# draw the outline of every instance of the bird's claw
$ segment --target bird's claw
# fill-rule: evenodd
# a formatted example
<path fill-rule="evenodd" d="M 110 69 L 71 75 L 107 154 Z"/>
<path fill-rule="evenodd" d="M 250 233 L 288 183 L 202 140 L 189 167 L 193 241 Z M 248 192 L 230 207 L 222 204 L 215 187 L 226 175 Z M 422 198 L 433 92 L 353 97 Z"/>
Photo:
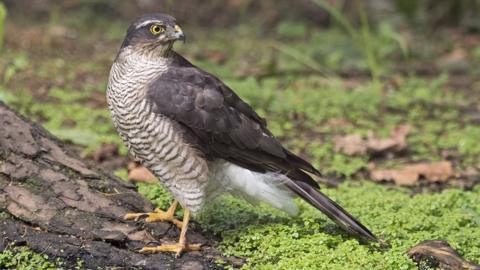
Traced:
<path fill-rule="evenodd" d="M 124 217 L 125 220 L 133 220 L 138 221 L 139 219 L 148 217 L 149 213 L 127 213 Z"/>
<path fill-rule="evenodd" d="M 169 221 L 175 224 L 181 230 L 180 233 L 179 242 L 175 244 L 169 244 L 157 246 L 145 246 L 138 252 L 143 253 L 170 252 L 175 252 L 177 258 L 180 256 L 182 252 L 195 251 L 201 250 L 201 244 L 186 244 L 186 234 L 190 217 L 190 211 L 186 208 L 184 212 L 183 221 L 175 219 L 174 214 L 176 207 L 177 209 L 178 202 L 174 201 L 167 211 L 163 211 L 160 209 L 155 209 L 154 212 L 146 213 L 128 213 L 123 217 L 128 220 L 132 219 L 137 220 L 144 217 L 146 222 L 165 221 Z"/>
<path fill-rule="evenodd" d="M 137 221 L 140 219 L 144 218 L 146 223 L 159 222 L 164 221 L 171 222 L 177 226 L 178 228 L 182 228 L 183 224 L 182 221 L 179 220 L 175 218 L 172 212 L 165 212 L 158 208 L 157 208 L 153 211 L 155 212 L 141 213 L 127 213 L 124 217 L 125 220 L 133 220 Z"/>
<path fill-rule="evenodd" d="M 142 248 L 139 252 L 145 254 L 161 252 L 175 252 L 175 256 L 178 258 L 182 253 L 182 252 L 197 251 L 201 250 L 201 244 L 184 244 L 178 243 L 176 244 L 167 244 L 153 247 L 147 246 Z"/>

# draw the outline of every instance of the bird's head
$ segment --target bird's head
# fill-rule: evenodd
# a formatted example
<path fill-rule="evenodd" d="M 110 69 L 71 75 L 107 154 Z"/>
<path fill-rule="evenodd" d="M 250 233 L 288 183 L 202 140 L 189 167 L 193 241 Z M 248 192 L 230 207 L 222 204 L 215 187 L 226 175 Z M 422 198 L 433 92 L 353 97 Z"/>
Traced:
<path fill-rule="evenodd" d="M 171 49 L 174 42 L 178 40 L 185 41 L 185 36 L 181 28 L 176 23 L 176 19 L 170 15 L 158 13 L 153 14 L 146 14 L 139 17 L 132 23 L 128 29 L 124 40 L 121 47 L 121 51 L 128 48 L 138 53 L 154 55 L 163 55 Z"/>

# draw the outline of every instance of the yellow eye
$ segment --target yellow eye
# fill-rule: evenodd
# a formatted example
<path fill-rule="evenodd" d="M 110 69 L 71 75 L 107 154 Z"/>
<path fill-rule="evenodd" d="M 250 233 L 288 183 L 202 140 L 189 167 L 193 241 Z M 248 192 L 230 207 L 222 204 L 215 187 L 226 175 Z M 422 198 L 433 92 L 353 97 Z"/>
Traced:
<path fill-rule="evenodd" d="M 159 35 L 161 33 L 165 32 L 165 28 L 164 27 L 160 25 L 155 24 L 150 27 L 150 32 L 155 35 Z"/>

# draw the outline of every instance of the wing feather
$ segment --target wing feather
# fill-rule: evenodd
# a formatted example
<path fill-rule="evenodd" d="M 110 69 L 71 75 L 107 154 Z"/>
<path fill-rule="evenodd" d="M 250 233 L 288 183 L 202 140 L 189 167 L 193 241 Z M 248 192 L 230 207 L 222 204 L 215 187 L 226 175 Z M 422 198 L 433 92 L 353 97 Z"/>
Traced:
<path fill-rule="evenodd" d="M 173 119 L 182 124 L 200 138 L 203 143 L 201 148 L 207 150 L 206 154 L 225 159 L 237 164 L 251 163 L 249 167 L 261 172 L 269 170 L 285 173 L 300 169 L 320 175 L 309 163 L 291 153 L 282 146 L 266 127 L 266 121 L 257 114 L 248 104 L 243 101 L 229 88 L 214 76 L 195 67 L 182 65 L 177 67 L 171 67 L 168 72 L 164 73 L 151 84 L 147 92 L 148 99 L 154 103 L 156 111 Z M 318 184 L 309 177 L 303 177 L 302 181 L 318 187 Z"/>

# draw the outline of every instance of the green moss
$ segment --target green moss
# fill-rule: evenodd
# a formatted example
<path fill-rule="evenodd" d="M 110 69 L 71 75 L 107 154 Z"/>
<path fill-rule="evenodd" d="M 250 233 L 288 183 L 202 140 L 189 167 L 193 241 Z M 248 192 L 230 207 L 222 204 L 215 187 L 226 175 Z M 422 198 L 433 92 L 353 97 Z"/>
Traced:
<path fill-rule="evenodd" d="M 389 248 L 382 247 L 378 244 L 362 244 L 342 231 L 322 214 L 302 201 L 298 200 L 302 213 L 296 217 L 291 217 L 283 213 L 264 205 L 252 206 L 244 201 L 228 196 L 216 200 L 207 206 L 206 210 L 197 218 L 204 228 L 221 235 L 223 239 L 219 247 L 225 254 L 248 258 L 243 269 L 416 269 L 415 264 L 404 254 L 408 249 L 424 240 L 433 239 L 445 239 L 466 259 L 476 262 L 480 260 L 480 187 L 468 192 L 454 189 L 435 194 L 422 194 L 411 197 L 406 189 L 391 189 L 368 182 L 341 185 L 339 189 L 323 189 L 329 196 L 337 201 L 373 231 Z M 140 184 L 138 190 L 161 207 L 168 207 L 171 197 L 161 186 Z"/>
<path fill-rule="evenodd" d="M 9 247 L 0 254 L 0 269 L 34 270 L 61 270 L 65 269 L 86 270 L 92 270 L 84 266 L 84 261 L 78 259 L 74 265 L 68 265 L 63 261 L 59 258 L 55 259 L 50 258 L 48 255 L 37 253 L 31 250 L 27 247 Z"/>
<path fill-rule="evenodd" d="M 125 167 L 125 169 L 121 169 L 114 171 L 114 175 L 122 179 L 123 180 L 127 181 L 128 179 L 128 171 Z"/>
<path fill-rule="evenodd" d="M 4 41 L 5 23 L 6 25 L 5 20 L 7 16 L 7 10 L 4 4 L 0 2 L 0 53 L 2 50 Z"/>
<path fill-rule="evenodd" d="M 8 212 L 2 211 L 0 211 L 0 220 L 10 218 L 11 216 Z"/>
<path fill-rule="evenodd" d="M 137 183 L 138 191 L 151 201 L 158 207 L 163 209 L 167 209 L 170 205 L 173 200 L 172 194 L 168 192 L 164 187 L 159 184 L 155 184 Z"/>
<path fill-rule="evenodd" d="M 270 222 L 245 222 L 236 214 L 237 202 L 228 205 L 234 210 L 222 210 L 209 213 L 209 216 L 215 216 L 214 223 L 205 220 L 210 227 L 224 227 L 227 220 L 228 227 L 234 228 L 220 232 L 224 240 L 220 246 L 226 254 L 249 258 L 245 269 L 416 269 L 415 264 L 404 254 L 408 249 L 421 241 L 429 239 L 445 239 L 467 259 L 478 262 L 480 258 L 480 234 L 478 221 L 480 214 L 480 187 L 472 192 L 463 192 L 459 190 L 451 190 L 438 194 L 422 195 L 411 197 L 403 190 L 389 190 L 384 187 L 364 182 L 361 186 L 343 185 L 337 190 L 326 190 L 327 194 L 339 202 L 354 215 L 358 217 L 384 241 L 390 245 L 390 249 L 382 249 L 377 244 L 365 245 L 339 231 L 335 226 L 316 210 L 302 203 L 303 213 L 298 217 L 285 218 L 271 217 Z M 258 215 L 257 209 L 251 211 Z M 233 219 L 236 224 L 229 224 Z"/>
<path fill-rule="evenodd" d="M 0 255 L 0 268 L 3 269 L 33 270 L 52 270 L 63 269 L 63 264 L 60 260 L 54 261 L 50 260 L 48 256 L 36 253 L 25 247 L 17 247 L 4 250 Z"/>

